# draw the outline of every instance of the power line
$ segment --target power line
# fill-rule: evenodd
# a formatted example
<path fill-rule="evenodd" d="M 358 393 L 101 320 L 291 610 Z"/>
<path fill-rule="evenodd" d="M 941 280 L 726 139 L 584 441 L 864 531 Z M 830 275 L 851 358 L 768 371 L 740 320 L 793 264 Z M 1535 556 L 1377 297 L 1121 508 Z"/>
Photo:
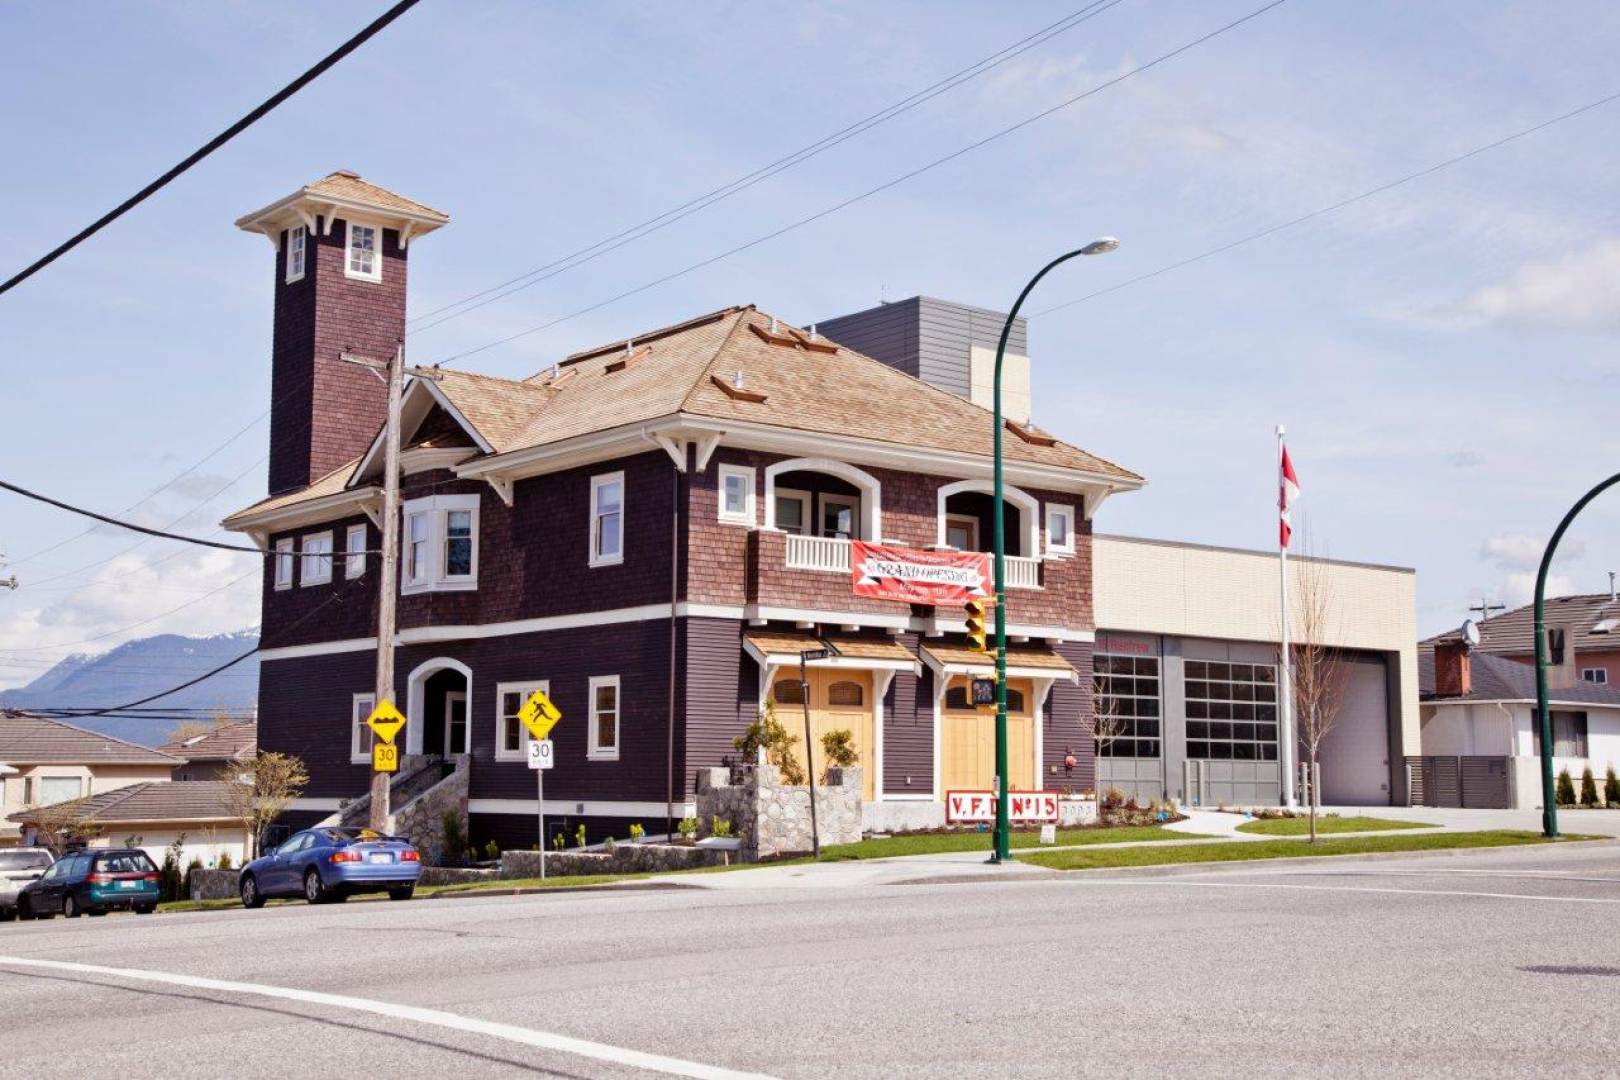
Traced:
<path fill-rule="evenodd" d="M 197 545 L 221 550 L 248 553 L 264 556 L 272 553 L 257 548 L 187 536 L 147 527 L 72 505 L 0 479 L 0 488 L 45 504 L 108 524 L 155 537 L 177 540 Z"/>
<path fill-rule="evenodd" d="M 1427 176 L 1620 99 L 1619 91 L 1564 113 L 1507 135 L 1363 192 L 1151 271 L 1033 313 L 1031 317 L 1041 317 L 1185 267 L 1329 214 Z"/>
<path fill-rule="evenodd" d="M 204 594 L 166 611 L 131 624 L 121 627 L 78 641 L 31 646 L 4 647 L 0 652 L 38 652 L 69 648 L 105 639 L 145 625 L 183 610 L 260 574 L 260 570 L 255 569 Z"/>
<path fill-rule="evenodd" d="M 416 4 L 419 0 L 400 0 L 395 5 L 293 81 L 173 167 L 78 233 L 0 285 L 0 294 L 4 294 L 60 257 L 146 199 L 260 119 L 344 58 Z"/>
<path fill-rule="evenodd" d="M 1247 14 L 1136 67 L 987 136 L 868 190 L 764 235 L 599 302 L 546 322 L 436 361 L 435 366 L 448 364 L 542 331 L 702 269 L 836 213 L 976 150 L 1144 72 L 1244 24 L 1282 5 L 1288 0 L 1273 0 Z"/>
<path fill-rule="evenodd" d="M 1109 10 L 1124 0 L 1095 0 L 1087 6 L 873 114 L 750 173 L 629 228 L 513 278 L 412 318 L 409 323 L 427 323 L 415 327 L 410 333 L 428 330 L 585 264 L 714 205 L 777 174 L 802 163 L 971 80 Z M 459 306 L 462 310 L 434 318 Z"/>

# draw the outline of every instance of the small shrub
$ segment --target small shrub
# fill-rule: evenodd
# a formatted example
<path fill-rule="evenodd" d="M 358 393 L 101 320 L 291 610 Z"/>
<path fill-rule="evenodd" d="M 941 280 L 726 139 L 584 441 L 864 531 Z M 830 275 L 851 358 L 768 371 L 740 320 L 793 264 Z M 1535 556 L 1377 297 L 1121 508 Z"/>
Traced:
<path fill-rule="evenodd" d="M 732 823 L 729 819 L 721 818 L 716 816 L 712 818 L 711 827 L 713 836 L 721 838 L 726 838 L 732 836 Z"/>
<path fill-rule="evenodd" d="M 806 783 L 806 775 L 793 752 L 794 740 L 785 727 L 775 718 L 774 703 L 768 701 L 755 720 L 742 734 L 733 739 L 733 745 L 745 764 L 751 765 L 758 760 L 759 752 L 763 749 L 766 762 L 779 767 L 784 784 L 797 785 Z"/>
<path fill-rule="evenodd" d="M 1617 777 L 1614 767 L 1612 765 L 1607 768 L 1604 789 L 1604 799 L 1607 806 L 1611 808 L 1620 807 L 1620 777 Z"/>
<path fill-rule="evenodd" d="M 1584 807 L 1597 807 L 1599 803 L 1597 789 L 1593 773 L 1590 767 L 1586 767 L 1583 772 L 1580 790 L 1580 805 Z"/>
<path fill-rule="evenodd" d="M 614 838 L 610 835 L 605 838 L 603 842 L 603 848 L 605 852 L 611 855 L 616 851 L 617 844 Z"/>
<path fill-rule="evenodd" d="M 686 816 L 678 823 L 677 830 L 683 839 L 690 841 L 694 839 L 699 829 L 698 820 L 692 816 Z"/>
<path fill-rule="evenodd" d="M 441 817 L 442 837 L 439 856 L 440 864 L 451 865 L 460 860 L 460 853 L 469 848 L 461 815 L 453 810 L 446 810 Z"/>
<path fill-rule="evenodd" d="M 1557 778 L 1555 790 L 1555 801 L 1560 806 L 1575 806 L 1576 796 L 1573 781 L 1567 768 L 1560 771 Z"/>
<path fill-rule="evenodd" d="M 585 824 L 581 823 L 576 830 L 575 836 L 578 847 L 582 848 L 586 847 L 587 835 Z"/>
<path fill-rule="evenodd" d="M 229 870 L 233 868 L 232 858 L 228 852 L 222 852 L 218 857 L 216 864 L 216 868 L 220 870 Z"/>
<path fill-rule="evenodd" d="M 629 827 L 629 835 L 632 842 L 639 842 L 643 840 L 645 836 L 645 828 L 639 823 L 632 823 Z"/>
<path fill-rule="evenodd" d="M 846 728 L 825 732 L 821 739 L 826 769 L 852 767 L 858 764 L 859 756 L 855 746 L 852 732 Z M 828 783 L 827 774 L 824 769 L 823 782 Z"/>
<path fill-rule="evenodd" d="M 492 861 L 498 860 L 500 856 L 500 848 L 498 844 L 495 840 L 491 839 L 485 846 L 485 855 L 487 860 Z"/>
<path fill-rule="evenodd" d="M 563 833 L 559 832 L 554 834 L 552 841 L 552 849 L 558 851 L 562 851 L 566 846 L 566 838 Z"/>

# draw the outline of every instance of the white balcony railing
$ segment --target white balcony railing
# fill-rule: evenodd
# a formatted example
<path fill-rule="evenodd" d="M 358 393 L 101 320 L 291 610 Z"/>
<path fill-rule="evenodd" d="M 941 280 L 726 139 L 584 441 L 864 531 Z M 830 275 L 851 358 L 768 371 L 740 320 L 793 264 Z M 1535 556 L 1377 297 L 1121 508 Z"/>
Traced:
<path fill-rule="evenodd" d="M 1004 569 L 1007 589 L 1035 589 L 1040 587 L 1039 576 L 1040 560 L 1034 558 L 1006 556 L 1004 562 Z"/>
<path fill-rule="evenodd" d="M 787 568 L 848 573 L 851 569 L 851 541 L 842 538 L 787 534 L 786 563 Z"/>

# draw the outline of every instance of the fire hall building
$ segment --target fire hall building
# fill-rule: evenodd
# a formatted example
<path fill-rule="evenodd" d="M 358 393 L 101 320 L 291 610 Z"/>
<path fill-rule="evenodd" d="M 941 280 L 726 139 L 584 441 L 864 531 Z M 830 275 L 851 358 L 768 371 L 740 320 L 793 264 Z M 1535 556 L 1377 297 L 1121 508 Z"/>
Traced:
<path fill-rule="evenodd" d="M 540 688 L 563 710 L 545 794 L 547 818 L 599 837 L 688 812 L 696 770 L 736 756 L 732 742 L 768 703 L 796 731 L 808 703 L 817 766 L 821 732 L 850 730 L 862 769 L 868 824 L 889 827 L 941 824 L 946 791 L 992 787 L 993 720 L 970 703 L 968 681 L 991 665 L 966 645 L 961 604 L 907 602 L 857 590 L 851 562 L 866 544 L 920 559 L 968 556 L 991 548 L 991 415 L 981 406 L 816 331 L 741 305 L 632 335 L 562 359 L 525 380 L 446 369 L 408 382 L 401 426 L 401 546 L 395 690 L 407 717 L 405 769 L 467 769 L 472 839 L 527 846 L 534 842 L 535 787 L 517 708 Z M 225 521 L 269 550 L 263 586 L 259 746 L 302 758 L 311 779 L 288 824 L 319 821 L 367 791 L 375 653 L 385 388 L 370 370 L 340 360 L 342 352 L 386 357 L 404 335 L 408 257 L 447 215 L 340 171 L 238 221 L 274 246 L 275 291 L 269 496 Z M 1092 523 L 1109 497 L 1143 485 L 1133 471 L 1048 435 L 1022 415 L 1005 426 L 1011 788 L 1084 792 L 1096 784 L 1090 729 L 1093 642 Z M 811 664 L 802 690 L 798 654 L 826 639 L 839 654 Z"/>

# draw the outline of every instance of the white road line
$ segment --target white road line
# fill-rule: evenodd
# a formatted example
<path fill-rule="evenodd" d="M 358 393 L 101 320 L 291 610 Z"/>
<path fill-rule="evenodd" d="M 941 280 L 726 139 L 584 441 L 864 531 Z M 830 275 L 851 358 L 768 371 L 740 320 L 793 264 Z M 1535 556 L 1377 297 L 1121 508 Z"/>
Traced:
<path fill-rule="evenodd" d="M 1260 882 L 1238 882 L 1216 881 L 1205 878 L 1172 878 L 1167 877 L 1139 880 L 1076 880 L 1074 884 L 1093 886 L 1125 886 L 1148 887 L 1159 885 L 1173 885 L 1224 888 L 1278 889 L 1305 891 L 1345 892 L 1387 894 L 1410 896 L 1451 896 L 1567 903 L 1620 904 L 1620 897 L 1603 898 L 1591 897 L 1566 897 L 1451 890 L 1408 889 L 1356 886 L 1352 887 Z"/>
<path fill-rule="evenodd" d="M 664 1074 L 708 1080 L 770 1080 L 762 1074 L 748 1073 L 497 1022 L 477 1019 L 439 1010 L 342 995 L 262 984 L 227 981 L 150 970 L 132 969 L 23 957 L 0 956 L 0 966 L 14 966 L 99 975 L 235 994 L 258 996 L 351 1010 L 502 1039 L 510 1042 Z"/>

